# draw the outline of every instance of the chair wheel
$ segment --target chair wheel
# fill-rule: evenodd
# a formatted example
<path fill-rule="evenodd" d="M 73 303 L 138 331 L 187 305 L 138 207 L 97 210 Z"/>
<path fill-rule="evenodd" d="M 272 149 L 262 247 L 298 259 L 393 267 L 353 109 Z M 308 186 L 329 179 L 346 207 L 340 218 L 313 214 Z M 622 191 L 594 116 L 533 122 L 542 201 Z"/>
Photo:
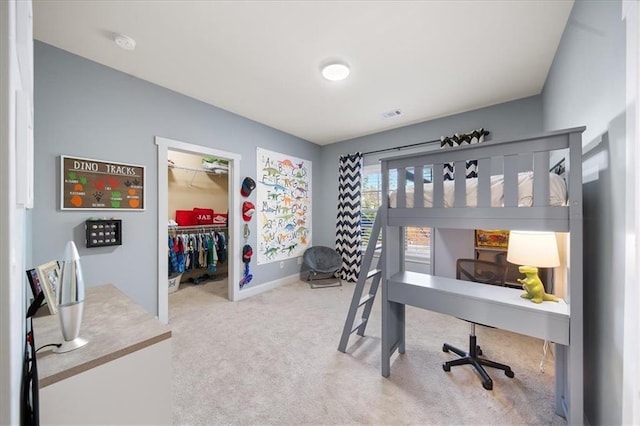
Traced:
<path fill-rule="evenodd" d="M 445 346 L 447 345 L 443 345 L 442 350 L 444 352 L 448 353 L 449 351 L 449 349 Z"/>
<path fill-rule="evenodd" d="M 482 356 L 483 354 L 482 350 L 479 345 L 478 347 L 477 345 L 477 354 L 478 356 Z"/>
<path fill-rule="evenodd" d="M 492 390 L 492 381 L 490 380 L 482 382 L 482 384 L 483 388 L 487 390 Z"/>
<path fill-rule="evenodd" d="M 506 370 L 505 373 L 506 376 L 510 378 L 514 378 L 515 375 L 513 371 L 511 370 Z"/>
<path fill-rule="evenodd" d="M 442 367 L 445 372 L 449 372 L 450 371 L 450 367 L 447 363 L 443 363 L 442 366 Z"/>

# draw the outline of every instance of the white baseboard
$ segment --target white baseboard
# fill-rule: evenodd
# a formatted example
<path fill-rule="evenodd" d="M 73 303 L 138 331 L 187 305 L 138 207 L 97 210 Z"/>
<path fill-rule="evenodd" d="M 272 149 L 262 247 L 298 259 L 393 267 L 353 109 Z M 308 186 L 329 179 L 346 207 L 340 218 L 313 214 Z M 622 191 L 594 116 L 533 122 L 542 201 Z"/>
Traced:
<path fill-rule="evenodd" d="M 300 272 L 295 274 L 284 277 L 268 282 L 254 286 L 248 287 L 240 290 L 237 294 L 238 296 L 236 300 L 240 300 L 245 299 L 264 292 L 268 290 L 299 281 L 300 281 Z"/>

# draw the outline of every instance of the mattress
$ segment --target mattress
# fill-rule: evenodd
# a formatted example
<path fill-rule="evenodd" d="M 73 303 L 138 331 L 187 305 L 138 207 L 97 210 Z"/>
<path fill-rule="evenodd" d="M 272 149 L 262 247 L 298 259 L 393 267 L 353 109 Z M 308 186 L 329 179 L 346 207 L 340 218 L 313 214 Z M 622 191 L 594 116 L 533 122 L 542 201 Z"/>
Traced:
<path fill-rule="evenodd" d="M 533 171 L 523 172 L 518 174 L 518 207 L 528 207 L 533 205 Z M 550 173 L 549 181 L 550 189 L 550 206 L 562 206 L 566 204 L 567 196 L 566 183 L 561 177 L 553 173 Z M 496 175 L 491 177 L 490 183 L 491 195 L 491 207 L 502 207 L 504 198 L 503 191 L 504 178 L 503 175 Z M 477 207 L 477 200 L 478 178 L 470 178 L 466 180 L 466 207 Z M 454 189 L 455 181 L 444 181 L 444 207 L 453 207 L 455 198 Z M 433 203 L 433 193 L 432 184 L 424 184 L 424 207 L 432 207 Z M 408 183 L 406 190 L 406 207 L 409 208 L 413 207 L 414 188 L 412 183 Z M 396 198 L 398 194 L 394 190 L 390 195 L 390 207 L 396 207 L 397 203 Z"/>

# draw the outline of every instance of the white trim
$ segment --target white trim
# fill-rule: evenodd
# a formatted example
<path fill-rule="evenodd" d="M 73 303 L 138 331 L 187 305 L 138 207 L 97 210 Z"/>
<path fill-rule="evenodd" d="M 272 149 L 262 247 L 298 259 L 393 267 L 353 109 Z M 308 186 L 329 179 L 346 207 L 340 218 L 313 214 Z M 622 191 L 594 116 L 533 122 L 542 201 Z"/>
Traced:
<path fill-rule="evenodd" d="M 16 92 L 16 162 L 19 166 L 16 172 L 16 201 L 19 206 L 30 209 L 34 207 L 34 139 L 32 97 L 31 92 L 23 90 Z"/>
<path fill-rule="evenodd" d="M 178 141 L 162 137 L 156 136 L 154 141 L 158 147 L 158 250 L 158 317 L 161 322 L 168 323 L 168 283 L 167 274 L 168 266 L 167 251 L 168 227 L 168 154 L 169 149 L 188 153 L 192 153 L 216 157 L 229 161 L 229 203 L 228 226 L 229 231 L 228 256 L 229 267 L 228 282 L 228 296 L 231 301 L 239 300 L 239 290 L 241 254 L 239 246 L 239 239 L 241 234 L 239 217 L 241 212 L 240 199 L 240 155 L 203 146 Z"/>
<path fill-rule="evenodd" d="M 272 289 L 299 281 L 301 281 L 299 272 L 288 276 L 277 279 L 272 281 L 257 285 L 249 287 L 238 292 L 238 298 L 235 300 L 240 300 L 248 298 Z"/>
<path fill-rule="evenodd" d="M 625 284 L 624 307 L 622 409 L 622 424 L 640 424 L 640 329 L 638 325 L 640 321 L 640 293 L 637 289 L 637 279 L 640 275 L 640 246 L 637 236 L 637 228 L 640 223 L 640 188 L 636 168 L 640 161 L 640 150 L 635 147 L 640 140 L 640 120 L 638 116 L 638 101 L 640 97 L 640 58 L 639 54 L 640 44 L 640 8 L 637 1 L 624 0 L 622 4 L 622 17 L 626 24 L 626 178 L 625 239 Z"/>
<path fill-rule="evenodd" d="M 19 424 L 21 417 L 20 403 L 21 397 L 21 385 L 25 339 L 26 286 L 25 265 L 29 246 L 26 236 L 26 216 L 24 207 L 28 204 L 27 194 L 21 193 L 19 199 L 16 191 L 28 189 L 19 185 L 18 177 L 23 178 L 22 172 L 33 160 L 27 146 L 30 129 L 30 108 L 33 104 L 33 49 L 32 26 L 32 1 L 0 1 L 0 234 L 0 326 L 0 382 L 2 386 L 0 393 L 0 424 Z M 20 117 L 17 112 L 18 107 L 23 108 Z"/>
<path fill-rule="evenodd" d="M 10 145 L 12 141 L 11 123 L 13 101 L 10 84 L 11 32 L 15 26 L 15 2 L 2 1 L 0 5 L 0 62 L 2 66 L 0 70 L 0 215 L 0 233 L 4 236 L 10 234 L 12 221 L 10 217 L 11 203 L 11 176 Z M 17 400 L 9 390 L 15 387 L 15 374 L 12 374 L 12 359 L 16 353 L 22 353 L 21 349 L 10 347 L 12 328 L 19 327 L 11 308 L 11 273 L 9 257 L 12 246 L 10 238 L 0 238 L 0 345 L 4 348 L 0 352 L 0 380 L 4 389 L 0 394 L 0 424 L 15 424 L 19 417 Z"/>

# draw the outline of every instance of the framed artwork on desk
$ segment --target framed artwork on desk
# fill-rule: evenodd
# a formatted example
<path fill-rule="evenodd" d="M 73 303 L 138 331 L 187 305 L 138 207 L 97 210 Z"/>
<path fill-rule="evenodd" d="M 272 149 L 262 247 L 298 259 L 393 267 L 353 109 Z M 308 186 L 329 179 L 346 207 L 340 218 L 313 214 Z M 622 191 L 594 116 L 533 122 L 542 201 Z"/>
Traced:
<path fill-rule="evenodd" d="M 40 283 L 36 269 L 35 268 L 33 269 L 27 270 L 26 272 L 34 300 L 42 291 L 42 288 Z"/>
<path fill-rule="evenodd" d="M 50 313 L 55 315 L 57 312 L 57 300 L 56 298 L 57 284 L 60 273 L 60 267 L 57 261 L 53 261 L 40 265 L 35 268 L 40 287 L 44 294 Z"/>

